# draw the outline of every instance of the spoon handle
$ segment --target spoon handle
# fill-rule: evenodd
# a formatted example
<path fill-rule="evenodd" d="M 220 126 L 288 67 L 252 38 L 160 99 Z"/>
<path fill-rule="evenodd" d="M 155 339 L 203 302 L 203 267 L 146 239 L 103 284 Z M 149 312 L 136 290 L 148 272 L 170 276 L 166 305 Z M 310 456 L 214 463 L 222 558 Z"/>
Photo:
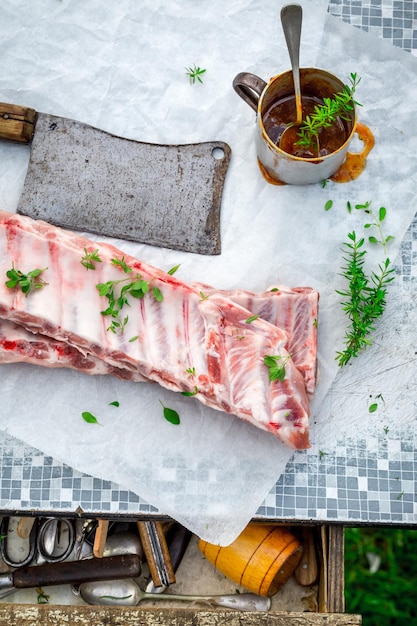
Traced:
<path fill-rule="evenodd" d="M 302 117 L 301 90 L 300 84 L 299 57 L 301 35 L 302 17 L 302 7 L 297 4 L 290 4 L 282 7 L 281 12 L 281 21 L 286 41 L 292 67 L 296 100 L 296 112 L 297 118 L 296 123 L 301 125 Z"/>
<path fill-rule="evenodd" d="M 270 607 L 271 602 L 270 598 L 260 596 L 256 594 L 249 593 L 225 595 L 201 596 L 174 594 L 159 594 L 159 595 L 144 593 L 140 599 L 182 601 L 208 604 L 211 607 L 223 607 L 236 610 L 245 611 L 268 611 Z"/>

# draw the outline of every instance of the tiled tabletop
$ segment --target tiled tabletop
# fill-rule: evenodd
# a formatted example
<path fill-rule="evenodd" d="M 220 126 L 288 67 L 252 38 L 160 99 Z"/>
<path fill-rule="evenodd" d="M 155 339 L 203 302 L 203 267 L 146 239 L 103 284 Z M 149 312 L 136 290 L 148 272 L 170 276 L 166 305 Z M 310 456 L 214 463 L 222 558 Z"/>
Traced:
<path fill-rule="evenodd" d="M 380 437 L 371 444 L 365 439 L 342 439 L 331 454 L 296 453 L 288 465 L 285 472 L 258 510 L 257 517 L 262 519 L 291 520 L 322 520 L 344 522 L 416 524 L 417 520 L 417 443 L 412 432 L 408 439 Z M 86 514 L 107 515 L 148 515 L 163 514 L 136 495 L 113 483 L 84 475 L 1 432 L 0 437 L 0 512 L 14 512 L 33 511 L 71 514 L 81 509 Z M 372 32 L 417 56 L 417 4 L 410 0 L 331 0 L 328 12 L 355 26 Z M 401 281 L 404 298 L 404 323 L 415 327 L 413 296 L 417 282 L 417 219 L 415 219 L 404 239 L 396 267 L 397 278 Z"/>

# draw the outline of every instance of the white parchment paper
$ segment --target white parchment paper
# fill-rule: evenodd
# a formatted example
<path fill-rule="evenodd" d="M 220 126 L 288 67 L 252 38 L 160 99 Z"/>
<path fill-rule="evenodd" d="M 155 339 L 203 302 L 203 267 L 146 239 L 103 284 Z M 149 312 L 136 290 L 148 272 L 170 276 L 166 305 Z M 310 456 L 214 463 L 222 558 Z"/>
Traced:
<path fill-rule="evenodd" d="M 0 31 L 0 100 L 76 119 L 124 137 L 155 143 L 186 143 L 218 139 L 228 142 L 232 149 L 232 158 L 226 180 L 222 205 L 222 255 L 206 257 L 118 241 L 118 247 L 166 270 L 180 262 L 179 278 L 205 282 L 221 288 L 242 288 L 261 291 L 276 281 L 293 286 L 313 286 L 321 293 L 319 327 L 320 382 L 312 406 L 313 422 L 338 370 L 334 352 L 341 347 L 346 324 L 335 289 L 343 287 L 340 271 L 342 243 L 351 229 L 361 233 L 365 221 L 363 213 L 347 214 L 346 205 L 371 201 L 374 208 L 384 205 L 388 211 L 386 230 L 396 237 L 388 252 L 393 259 L 415 212 L 414 194 L 417 172 L 417 137 L 412 133 L 417 86 L 416 58 L 326 14 L 325 0 L 304 1 L 301 64 L 330 70 L 346 81 L 351 71 L 362 77 L 356 98 L 363 104 L 358 115 L 373 131 L 377 142 L 362 176 L 350 184 L 301 187 L 268 186 L 257 168 L 254 143 L 255 114 L 232 90 L 232 80 L 239 71 L 250 71 L 265 79 L 290 67 L 279 17 L 281 3 L 274 0 L 250 0 L 164 3 L 153 0 L 108 3 L 55 0 L 4 2 Z M 272 437 L 236 419 L 154 386 L 84 376 L 75 372 L 51 371 L 24 365 L 3 366 L 0 373 L 0 428 L 86 473 L 114 481 L 135 492 L 203 538 L 214 543 L 227 544 L 240 533 L 277 480 L 292 454 Z M 29 157 L 29 148 L 4 143 L 0 144 L 0 207 L 15 212 Z M 181 425 L 176 428 L 163 419 L 160 401 L 181 413 Z M 202 84 L 190 85 L 184 69 L 195 64 L 206 69 Z M 85 424 L 80 415 L 86 409 L 98 416 L 101 426 Z M 368 254 L 371 267 L 380 260 L 380 251 Z M 365 363 L 360 375 L 372 376 L 372 365 Z M 323 211 L 326 200 L 334 201 L 331 211 Z M 311 439 L 317 445 L 314 425 Z M 121 407 L 108 406 L 115 399 Z"/>

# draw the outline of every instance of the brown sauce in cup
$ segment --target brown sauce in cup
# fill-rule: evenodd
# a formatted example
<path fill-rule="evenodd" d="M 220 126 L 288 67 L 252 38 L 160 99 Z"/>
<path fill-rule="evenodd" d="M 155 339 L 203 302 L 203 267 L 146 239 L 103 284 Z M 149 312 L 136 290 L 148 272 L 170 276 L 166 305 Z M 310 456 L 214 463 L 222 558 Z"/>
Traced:
<path fill-rule="evenodd" d="M 294 156 L 302 158 L 316 158 L 328 155 L 338 150 L 347 140 L 350 133 L 343 120 L 338 117 L 328 128 L 321 128 L 318 135 L 319 145 L 306 147 L 295 145 L 298 140 L 298 127 L 294 126 L 296 119 L 295 95 L 287 95 L 271 104 L 264 114 L 262 119 L 265 130 L 270 140 L 286 152 Z M 324 104 L 320 97 L 309 95 L 302 95 L 303 120 L 314 113 L 315 107 Z M 286 129 L 287 131 L 280 146 L 281 137 Z"/>

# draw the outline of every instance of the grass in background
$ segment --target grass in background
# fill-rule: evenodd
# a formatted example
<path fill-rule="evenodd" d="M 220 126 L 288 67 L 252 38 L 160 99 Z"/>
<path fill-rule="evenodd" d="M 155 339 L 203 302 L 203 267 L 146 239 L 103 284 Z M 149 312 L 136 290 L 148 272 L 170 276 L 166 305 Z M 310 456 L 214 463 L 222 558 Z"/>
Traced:
<path fill-rule="evenodd" d="M 417 530 L 400 528 L 370 527 L 345 528 L 345 585 L 346 613 L 363 615 L 363 626 L 408 626 L 417 625 Z"/>

